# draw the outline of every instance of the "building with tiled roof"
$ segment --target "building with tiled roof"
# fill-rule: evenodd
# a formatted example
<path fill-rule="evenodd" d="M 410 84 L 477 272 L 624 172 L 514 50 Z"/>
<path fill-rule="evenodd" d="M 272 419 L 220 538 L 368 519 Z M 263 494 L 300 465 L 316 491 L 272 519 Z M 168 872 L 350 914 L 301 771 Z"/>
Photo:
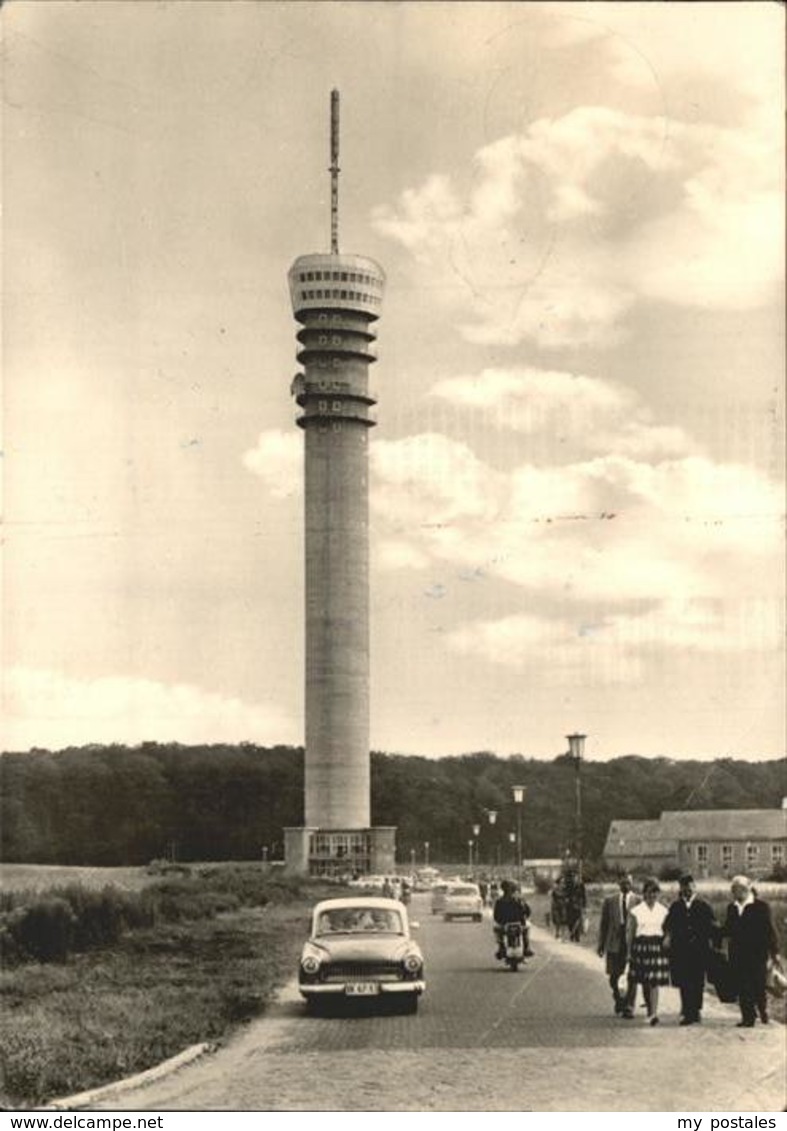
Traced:
<path fill-rule="evenodd" d="M 753 876 L 764 876 L 787 863 L 787 809 L 768 810 L 704 810 L 664 811 L 658 820 L 615 820 L 611 822 L 604 850 L 604 857 L 608 867 L 625 870 L 644 869 L 658 874 L 663 867 L 679 867 L 699 877 L 726 876 L 743 873 Z"/>

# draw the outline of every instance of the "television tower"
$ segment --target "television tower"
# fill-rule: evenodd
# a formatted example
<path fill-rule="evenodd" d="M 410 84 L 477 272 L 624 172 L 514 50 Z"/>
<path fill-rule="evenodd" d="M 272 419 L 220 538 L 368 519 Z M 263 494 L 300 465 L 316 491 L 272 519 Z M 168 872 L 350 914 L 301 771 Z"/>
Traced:
<path fill-rule="evenodd" d="M 375 361 L 373 325 L 379 317 L 385 281 L 383 269 L 371 258 L 339 252 L 339 91 L 330 92 L 330 252 L 300 255 L 290 268 L 288 279 L 294 317 L 299 325 L 297 359 L 303 369 L 294 378 L 290 389 L 301 411 L 296 422 L 304 431 L 305 577 L 305 828 L 285 830 L 285 855 L 288 869 L 313 874 L 392 871 L 394 863 L 394 829 L 370 827 L 369 679 L 369 561 L 368 430 L 376 423 L 369 412 L 376 402 L 368 386 L 368 366 Z"/>

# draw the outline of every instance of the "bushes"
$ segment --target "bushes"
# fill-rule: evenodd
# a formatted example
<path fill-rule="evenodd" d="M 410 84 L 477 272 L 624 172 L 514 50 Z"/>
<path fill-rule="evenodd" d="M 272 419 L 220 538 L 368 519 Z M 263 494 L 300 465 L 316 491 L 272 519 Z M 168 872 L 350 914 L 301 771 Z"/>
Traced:
<path fill-rule="evenodd" d="M 10 901 L 0 919 L 0 954 L 4 963 L 13 964 L 26 961 L 63 962 L 71 954 L 115 944 L 128 929 L 150 925 L 153 920 L 151 910 L 140 897 L 109 886 L 97 892 L 75 884 L 63 888 L 56 888 L 28 897 L 23 892 Z"/>
<path fill-rule="evenodd" d="M 288 902 L 302 894 L 302 881 L 281 877 L 266 879 L 254 865 L 210 866 L 173 873 L 167 869 L 164 877 L 136 893 L 109 886 L 97 891 L 75 883 L 38 892 L 26 891 L 5 893 L 0 908 L 0 960 L 8 966 L 28 962 L 64 962 L 69 955 L 113 946 L 128 932 L 160 923 L 204 920 L 245 907 L 264 907 L 270 902 Z"/>

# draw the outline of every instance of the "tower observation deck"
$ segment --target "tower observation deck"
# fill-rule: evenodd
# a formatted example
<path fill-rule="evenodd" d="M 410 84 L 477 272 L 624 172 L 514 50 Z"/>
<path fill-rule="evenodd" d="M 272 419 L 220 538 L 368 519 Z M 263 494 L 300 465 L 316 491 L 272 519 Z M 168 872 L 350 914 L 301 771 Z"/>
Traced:
<path fill-rule="evenodd" d="M 305 593 L 305 830 L 287 830 L 290 857 L 300 853 L 306 871 L 367 870 L 380 863 L 376 833 L 388 835 L 390 864 L 393 868 L 393 830 L 370 830 L 369 678 L 369 558 L 368 431 L 376 423 L 371 412 L 376 402 L 369 389 L 368 368 L 376 359 L 374 326 L 380 315 L 386 275 L 374 259 L 338 251 L 338 92 L 331 98 L 331 252 L 300 255 L 289 270 L 288 281 L 297 331 L 299 369 L 290 386 L 299 411 L 295 421 L 304 430 Z M 297 848 L 297 833 L 305 834 Z"/>

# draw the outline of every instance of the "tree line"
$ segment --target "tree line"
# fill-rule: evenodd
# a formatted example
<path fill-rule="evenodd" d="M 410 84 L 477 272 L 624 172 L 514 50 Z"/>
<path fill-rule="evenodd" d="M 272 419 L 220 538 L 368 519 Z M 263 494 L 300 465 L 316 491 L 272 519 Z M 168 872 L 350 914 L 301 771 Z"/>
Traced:
<path fill-rule="evenodd" d="M 281 746 L 261 747 L 252 744 L 192 746 L 147 742 L 137 746 L 96 746 L 0 754 L 0 856 L 6 862 L 109 866 L 143 864 L 162 857 L 183 861 L 281 859 L 284 827 L 303 824 L 303 748 Z M 576 841 L 576 763 L 566 754 L 547 761 L 516 755 L 505 759 L 487 751 L 437 759 L 373 752 L 371 762 L 372 824 L 396 826 L 399 861 L 423 863 L 428 848 L 431 861 L 460 861 L 468 858 L 468 839 L 477 839 L 474 851 L 481 864 L 508 863 L 515 857 L 510 834 L 516 831 L 518 815 L 511 788 L 516 784 L 527 788 L 519 814 L 525 857 L 561 857 Z M 582 843 L 587 859 L 600 858 L 611 819 L 655 819 L 666 809 L 776 808 L 781 804 L 786 760 L 755 762 L 725 758 L 711 762 L 627 756 L 605 762 L 582 761 L 581 770 Z"/>

